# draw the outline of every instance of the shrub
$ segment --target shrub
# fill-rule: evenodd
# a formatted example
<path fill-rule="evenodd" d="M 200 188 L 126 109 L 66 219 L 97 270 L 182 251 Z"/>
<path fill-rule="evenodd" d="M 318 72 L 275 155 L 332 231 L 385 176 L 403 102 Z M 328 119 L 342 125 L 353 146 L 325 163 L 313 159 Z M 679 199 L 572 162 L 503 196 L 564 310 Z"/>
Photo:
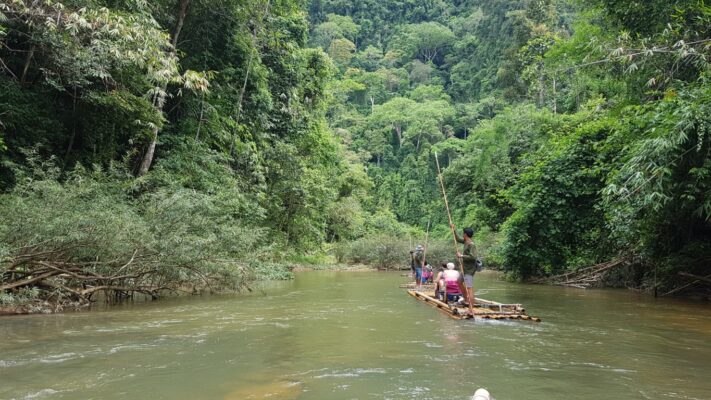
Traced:
<path fill-rule="evenodd" d="M 0 275 L 0 291 L 3 295 L 3 302 L 25 302 L 50 300 L 54 303 L 88 303 L 95 292 L 107 292 L 109 298 L 120 298 L 142 293 L 155 297 L 166 291 L 193 291 L 201 289 L 238 288 L 249 276 L 247 269 L 239 261 L 257 253 L 263 230 L 243 225 L 239 219 L 241 205 L 219 194 L 207 194 L 183 188 L 162 188 L 140 195 L 133 194 L 130 175 L 121 169 L 87 171 L 80 167 L 69 173 L 65 180 L 59 181 L 59 169 L 47 162 L 30 173 L 19 171 L 17 186 L 8 193 L 0 195 Z"/>

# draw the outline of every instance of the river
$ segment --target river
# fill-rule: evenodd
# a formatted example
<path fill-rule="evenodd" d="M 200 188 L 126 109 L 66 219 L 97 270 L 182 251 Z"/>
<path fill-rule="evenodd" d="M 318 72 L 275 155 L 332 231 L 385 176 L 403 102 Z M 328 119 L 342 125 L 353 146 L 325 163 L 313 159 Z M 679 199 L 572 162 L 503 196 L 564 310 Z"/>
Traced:
<path fill-rule="evenodd" d="M 477 274 L 478 296 L 496 301 L 523 303 L 531 315 L 541 316 L 543 322 L 455 321 L 406 295 L 397 285 L 406 279 L 398 273 L 356 272 L 300 272 L 294 281 L 269 284 L 247 295 L 168 299 L 157 302 L 127 304 L 90 312 L 0 318 L 0 399 L 168 399 L 173 400 L 314 399 L 468 399 L 478 387 L 486 387 L 497 400 L 616 399 L 711 399 L 711 307 L 707 304 L 655 298 L 623 290 L 583 290 L 502 282 L 491 272 Z"/>

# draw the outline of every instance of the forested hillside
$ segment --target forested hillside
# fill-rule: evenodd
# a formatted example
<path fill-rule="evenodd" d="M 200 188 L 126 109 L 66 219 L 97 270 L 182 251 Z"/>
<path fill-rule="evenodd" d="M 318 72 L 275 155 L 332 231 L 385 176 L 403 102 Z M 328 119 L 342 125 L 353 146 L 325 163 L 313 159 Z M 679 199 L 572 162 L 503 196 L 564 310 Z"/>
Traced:
<path fill-rule="evenodd" d="M 96 291 L 108 292 L 113 296 L 130 296 L 134 290 L 156 296 L 162 289 L 184 290 L 240 284 L 255 274 L 279 277 L 289 272 L 273 263 L 320 246 L 337 225 L 328 219 L 342 197 L 359 190 L 362 171 L 350 164 L 326 125 L 324 89 L 335 67 L 321 50 L 307 48 L 308 22 L 300 1 L 237 0 L 233 1 L 12 1 L 0 3 L 0 130 L 1 150 L 0 255 L 2 262 L 0 293 L 5 304 L 47 296 L 83 303 Z"/>
<path fill-rule="evenodd" d="M 543 0 L 502 1 L 498 0 L 353 2 L 313 0 L 310 9 L 312 24 L 311 44 L 326 50 L 338 68 L 338 79 L 329 85 L 332 95 L 328 118 L 333 131 L 369 168 L 376 208 L 392 211 L 400 221 L 424 228 L 431 217 L 440 237 L 447 235 L 446 216 L 436 183 L 434 152 L 447 167 L 444 173 L 457 226 L 475 226 L 478 244 L 489 265 L 504 267 L 513 277 L 528 278 L 566 273 L 595 265 L 620 267 L 606 279 L 609 284 L 667 290 L 692 281 L 676 273 L 709 274 L 711 218 L 708 89 L 711 9 L 700 0 L 635 3 L 602 0 L 591 2 Z"/>
<path fill-rule="evenodd" d="M 477 245 L 489 266 L 504 268 L 516 279 L 549 276 L 621 259 L 614 284 L 669 290 L 690 282 L 678 272 L 707 277 L 711 255 L 711 162 L 709 136 L 711 9 L 700 0 L 653 0 L 644 5 L 613 0 L 395 0 L 391 1 L 295 0 L 114 0 L 8 1 L 0 3 L 0 246 L 0 304 L 85 304 L 96 291 L 120 298 L 139 292 L 155 296 L 167 290 L 189 291 L 238 286 L 257 276 L 286 277 L 291 260 L 306 255 L 332 254 L 340 260 L 390 265 L 402 263 L 413 237 L 420 241 L 430 220 L 435 238 L 448 239 L 447 219 L 437 185 L 434 153 L 439 155 L 457 227 L 474 226 Z M 444 257 L 450 250 L 437 242 L 431 249 Z"/>

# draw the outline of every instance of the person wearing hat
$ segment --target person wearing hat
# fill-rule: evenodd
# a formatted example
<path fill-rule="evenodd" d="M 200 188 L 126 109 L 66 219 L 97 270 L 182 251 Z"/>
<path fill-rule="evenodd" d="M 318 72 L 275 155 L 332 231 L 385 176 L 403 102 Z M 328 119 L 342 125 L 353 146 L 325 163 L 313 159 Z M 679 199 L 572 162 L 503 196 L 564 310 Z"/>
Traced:
<path fill-rule="evenodd" d="M 463 238 L 458 235 L 455 227 L 452 223 L 451 227 L 457 242 L 463 244 L 463 249 L 461 253 L 457 251 L 457 258 L 461 259 L 463 267 L 464 276 L 463 277 L 466 288 L 466 298 L 468 302 L 473 305 L 475 299 L 473 287 L 473 278 L 478 268 L 478 264 L 477 251 L 473 241 L 474 230 L 469 227 L 463 229 Z"/>
<path fill-rule="evenodd" d="M 414 278 L 416 275 L 416 265 L 414 256 L 415 250 L 410 250 L 409 253 L 411 258 L 410 262 L 411 272 L 411 276 Z"/>
<path fill-rule="evenodd" d="M 415 281 L 416 284 L 420 286 L 422 278 L 422 273 L 424 265 L 425 258 L 424 257 L 424 247 L 421 245 L 417 245 L 413 253 L 411 251 L 413 264 Z"/>
<path fill-rule="evenodd" d="M 421 278 L 422 284 L 426 284 L 432 282 L 432 279 L 434 275 L 433 268 L 429 263 L 424 263 L 426 264 L 423 270 L 422 269 L 422 274 Z"/>

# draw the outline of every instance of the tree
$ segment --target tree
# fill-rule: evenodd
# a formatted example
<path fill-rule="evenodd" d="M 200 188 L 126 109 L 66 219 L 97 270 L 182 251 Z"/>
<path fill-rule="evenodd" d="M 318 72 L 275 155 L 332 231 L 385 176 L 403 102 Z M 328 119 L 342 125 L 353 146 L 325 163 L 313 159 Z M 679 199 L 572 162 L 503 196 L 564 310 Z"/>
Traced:
<path fill-rule="evenodd" d="M 353 64 L 357 67 L 371 72 L 377 70 L 381 65 L 384 55 L 382 49 L 375 47 L 371 45 L 356 54 Z"/>
<path fill-rule="evenodd" d="M 406 54 L 416 58 L 425 63 L 434 63 L 441 62 L 443 54 L 454 41 L 455 37 L 452 31 L 448 28 L 436 22 L 424 22 L 417 24 L 413 24 L 405 26 L 394 42 L 396 47 L 404 50 Z"/>
<path fill-rule="evenodd" d="M 432 144 L 436 143 L 445 139 L 445 123 L 451 119 L 454 115 L 454 110 L 447 100 L 434 100 L 417 103 L 412 110 L 411 119 L 405 132 L 404 137 L 415 142 L 415 150 L 419 151 L 422 141 Z"/>
<path fill-rule="evenodd" d="M 416 107 L 416 103 L 412 100 L 400 97 L 396 97 L 381 105 L 374 106 L 372 115 L 370 117 L 370 121 L 379 126 L 389 126 L 395 135 L 399 147 L 402 147 L 404 139 L 403 134 L 404 130 L 409 122 L 410 122 Z"/>
<path fill-rule="evenodd" d="M 336 39 L 345 39 L 351 42 L 355 42 L 360 28 L 357 24 L 354 23 L 350 17 L 329 13 L 327 16 L 327 21 L 317 25 L 314 30 L 313 41 L 316 45 L 320 46 L 325 50 L 329 49 L 332 42 Z"/>
<path fill-rule="evenodd" d="M 331 43 L 328 49 L 328 54 L 334 61 L 338 65 L 344 68 L 347 66 L 353 57 L 357 46 L 347 39 L 334 39 Z"/>
<path fill-rule="evenodd" d="M 424 63 L 418 60 L 414 60 L 412 63 L 409 77 L 411 82 L 426 84 L 430 83 L 434 70 L 433 65 Z"/>

